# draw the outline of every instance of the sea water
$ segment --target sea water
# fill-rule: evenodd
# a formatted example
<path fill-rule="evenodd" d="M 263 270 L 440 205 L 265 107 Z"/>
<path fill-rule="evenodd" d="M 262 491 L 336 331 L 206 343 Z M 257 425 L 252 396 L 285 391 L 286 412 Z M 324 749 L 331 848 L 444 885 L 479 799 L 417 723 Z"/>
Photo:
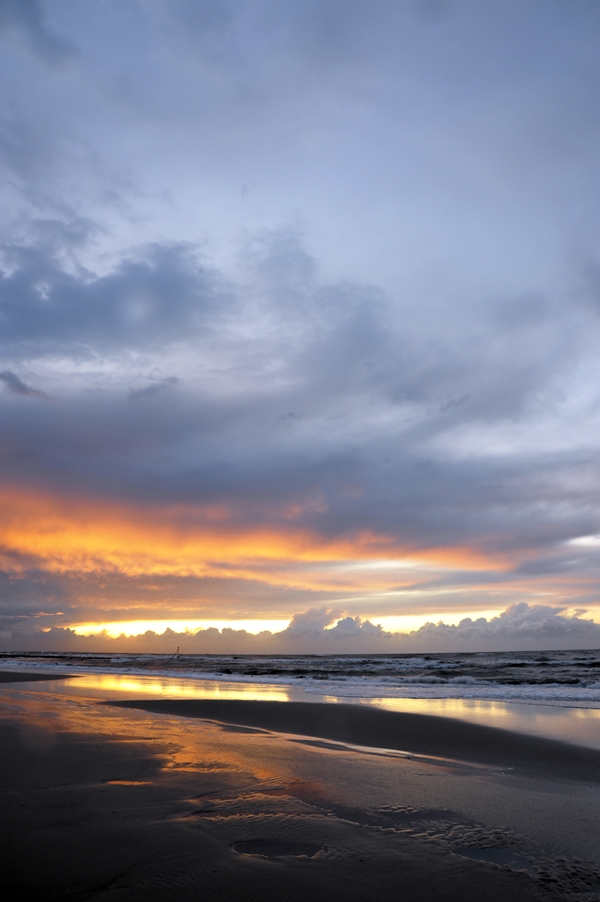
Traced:
<path fill-rule="evenodd" d="M 247 699 L 367 704 L 393 710 L 453 717 L 521 732 L 556 738 L 600 748 L 600 651 L 594 650 L 533 652 L 360 655 L 190 655 L 50 653 L 13 654 L 0 652 L 0 669 L 35 670 L 74 675 L 60 684 L 36 684 L 37 690 L 102 698 L 158 696 L 184 698 Z"/>
<path fill-rule="evenodd" d="M 49 653 L 16 654 L 0 653 L 0 667 L 120 674 L 161 676 L 187 679 L 297 687 L 305 692 L 357 698 L 389 697 L 393 698 L 434 699 L 449 698 L 554 702 L 600 705 L 600 650 L 582 650 L 576 651 L 450 653 L 446 654 L 318 655 L 193 655 Z"/>

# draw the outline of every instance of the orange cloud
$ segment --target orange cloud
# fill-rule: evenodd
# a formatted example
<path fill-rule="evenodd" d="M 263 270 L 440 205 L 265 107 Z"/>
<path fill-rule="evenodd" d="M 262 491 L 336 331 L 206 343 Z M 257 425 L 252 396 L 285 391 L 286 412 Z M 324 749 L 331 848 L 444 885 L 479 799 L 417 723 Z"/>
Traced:
<path fill-rule="evenodd" d="M 118 573 L 129 576 L 219 577 L 256 580 L 276 585 L 314 589 L 337 589 L 367 586 L 373 591 L 414 582 L 409 570 L 428 566 L 450 569 L 506 569 L 506 562 L 492 560 L 466 548 L 441 548 L 421 550 L 400 545 L 393 537 L 363 531 L 332 539 L 288 522 L 257 526 L 241 521 L 235 510 L 222 506 L 183 506 L 149 507 L 77 497 L 65 497 L 7 488 L 0 490 L 0 560 L 5 569 L 17 572 L 33 566 L 57 573 Z M 398 569 L 388 565 L 379 571 L 376 565 L 361 569 L 355 562 L 398 562 Z"/>

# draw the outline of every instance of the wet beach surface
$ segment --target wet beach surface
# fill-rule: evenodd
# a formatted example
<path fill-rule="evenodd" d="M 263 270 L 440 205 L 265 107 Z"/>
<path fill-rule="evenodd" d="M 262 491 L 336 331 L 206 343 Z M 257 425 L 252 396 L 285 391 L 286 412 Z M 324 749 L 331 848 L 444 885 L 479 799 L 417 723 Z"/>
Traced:
<path fill-rule="evenodd" d="M 394 712 L 343 704 L 329 705 L 289 702 L 223 700 L 175 700 L 154 698 L 146 700 L 127 700 L 109 703 L 122 707 L 259 727 L 263 729 L 321 737 L 362 746 L 401 751 L 500 767 L 516 768 L 518 773 L 548 779 L 562 779 L 598 783 L 600 779 L 600 751 L 549 739 L 521 735 L 510 731 L 451 719 L 420 714 Z"/>
<path fill-rule="evenodd" d="M 525 765 L 519 770 L 519 736 L 513 740 L 512 765 L 477 763 L 477 754 L 464 751 L 459 760 L 378 747 L 347 738 L 302 732 L 302 713 L 282 704 L 258 724 L 257 704 L 239 703 L 226 719 L 223 710 L 178 712 L 166 699 L 161 712 L 102 704 L 96 699 L 52 695 L 43 683 L 21 682 L 0 689 L 0 760 L 2 874 L 9 898 L 126 900 L 159 899 L 343 899 L 478 900 L 575 899 L 585 902 L 600 898 L 598 866 L 599 788 L 591 760 L 588 777 L 557 771 L 551 761 L 535 773 Z M 562 747 L 563 754 L 596 752 Z M 310 705 L 328 716 L 328 709 L 341 706 Z"/>

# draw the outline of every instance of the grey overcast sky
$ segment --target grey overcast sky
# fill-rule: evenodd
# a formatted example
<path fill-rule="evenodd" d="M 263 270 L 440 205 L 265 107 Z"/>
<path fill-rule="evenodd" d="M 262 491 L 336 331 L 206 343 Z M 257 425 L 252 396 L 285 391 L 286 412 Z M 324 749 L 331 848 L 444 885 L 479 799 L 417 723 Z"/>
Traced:
<path fill-rule="evenodd" d="M 387 631 L 484 617 L 464 642 L 536 643 L 598 644 L 593 619 L 600 623 L 600 53 L 600 4 L 595 0 L 195 0 L 0 0 L 0 645 L 73 642 L 83 624 L 164 623 L 279 624 L 321 650 L 342 634 L 380 648 L 368 620 Z"/>

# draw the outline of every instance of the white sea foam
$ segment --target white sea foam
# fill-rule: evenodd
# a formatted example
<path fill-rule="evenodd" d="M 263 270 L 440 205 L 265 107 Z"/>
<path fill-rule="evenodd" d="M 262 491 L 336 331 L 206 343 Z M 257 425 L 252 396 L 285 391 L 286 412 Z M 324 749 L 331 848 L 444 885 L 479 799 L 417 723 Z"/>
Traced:
<path fill-rule="evenodd" d="M 68 673 L 125 674 L 130 676 L 195 681 L 216 681 L 225 684 L 295 687 L 311 694 L 364 699 L 382 698 L 502 700 L 592 706 L 600 705 L 600 657 L 598 651 L 579 652 L 489 653 L 433 655 L 250 656 L 198 655 L 124 655 L 57 654 L 5 655 L 0 656 L 0 668 L 30 669 Z"/>

